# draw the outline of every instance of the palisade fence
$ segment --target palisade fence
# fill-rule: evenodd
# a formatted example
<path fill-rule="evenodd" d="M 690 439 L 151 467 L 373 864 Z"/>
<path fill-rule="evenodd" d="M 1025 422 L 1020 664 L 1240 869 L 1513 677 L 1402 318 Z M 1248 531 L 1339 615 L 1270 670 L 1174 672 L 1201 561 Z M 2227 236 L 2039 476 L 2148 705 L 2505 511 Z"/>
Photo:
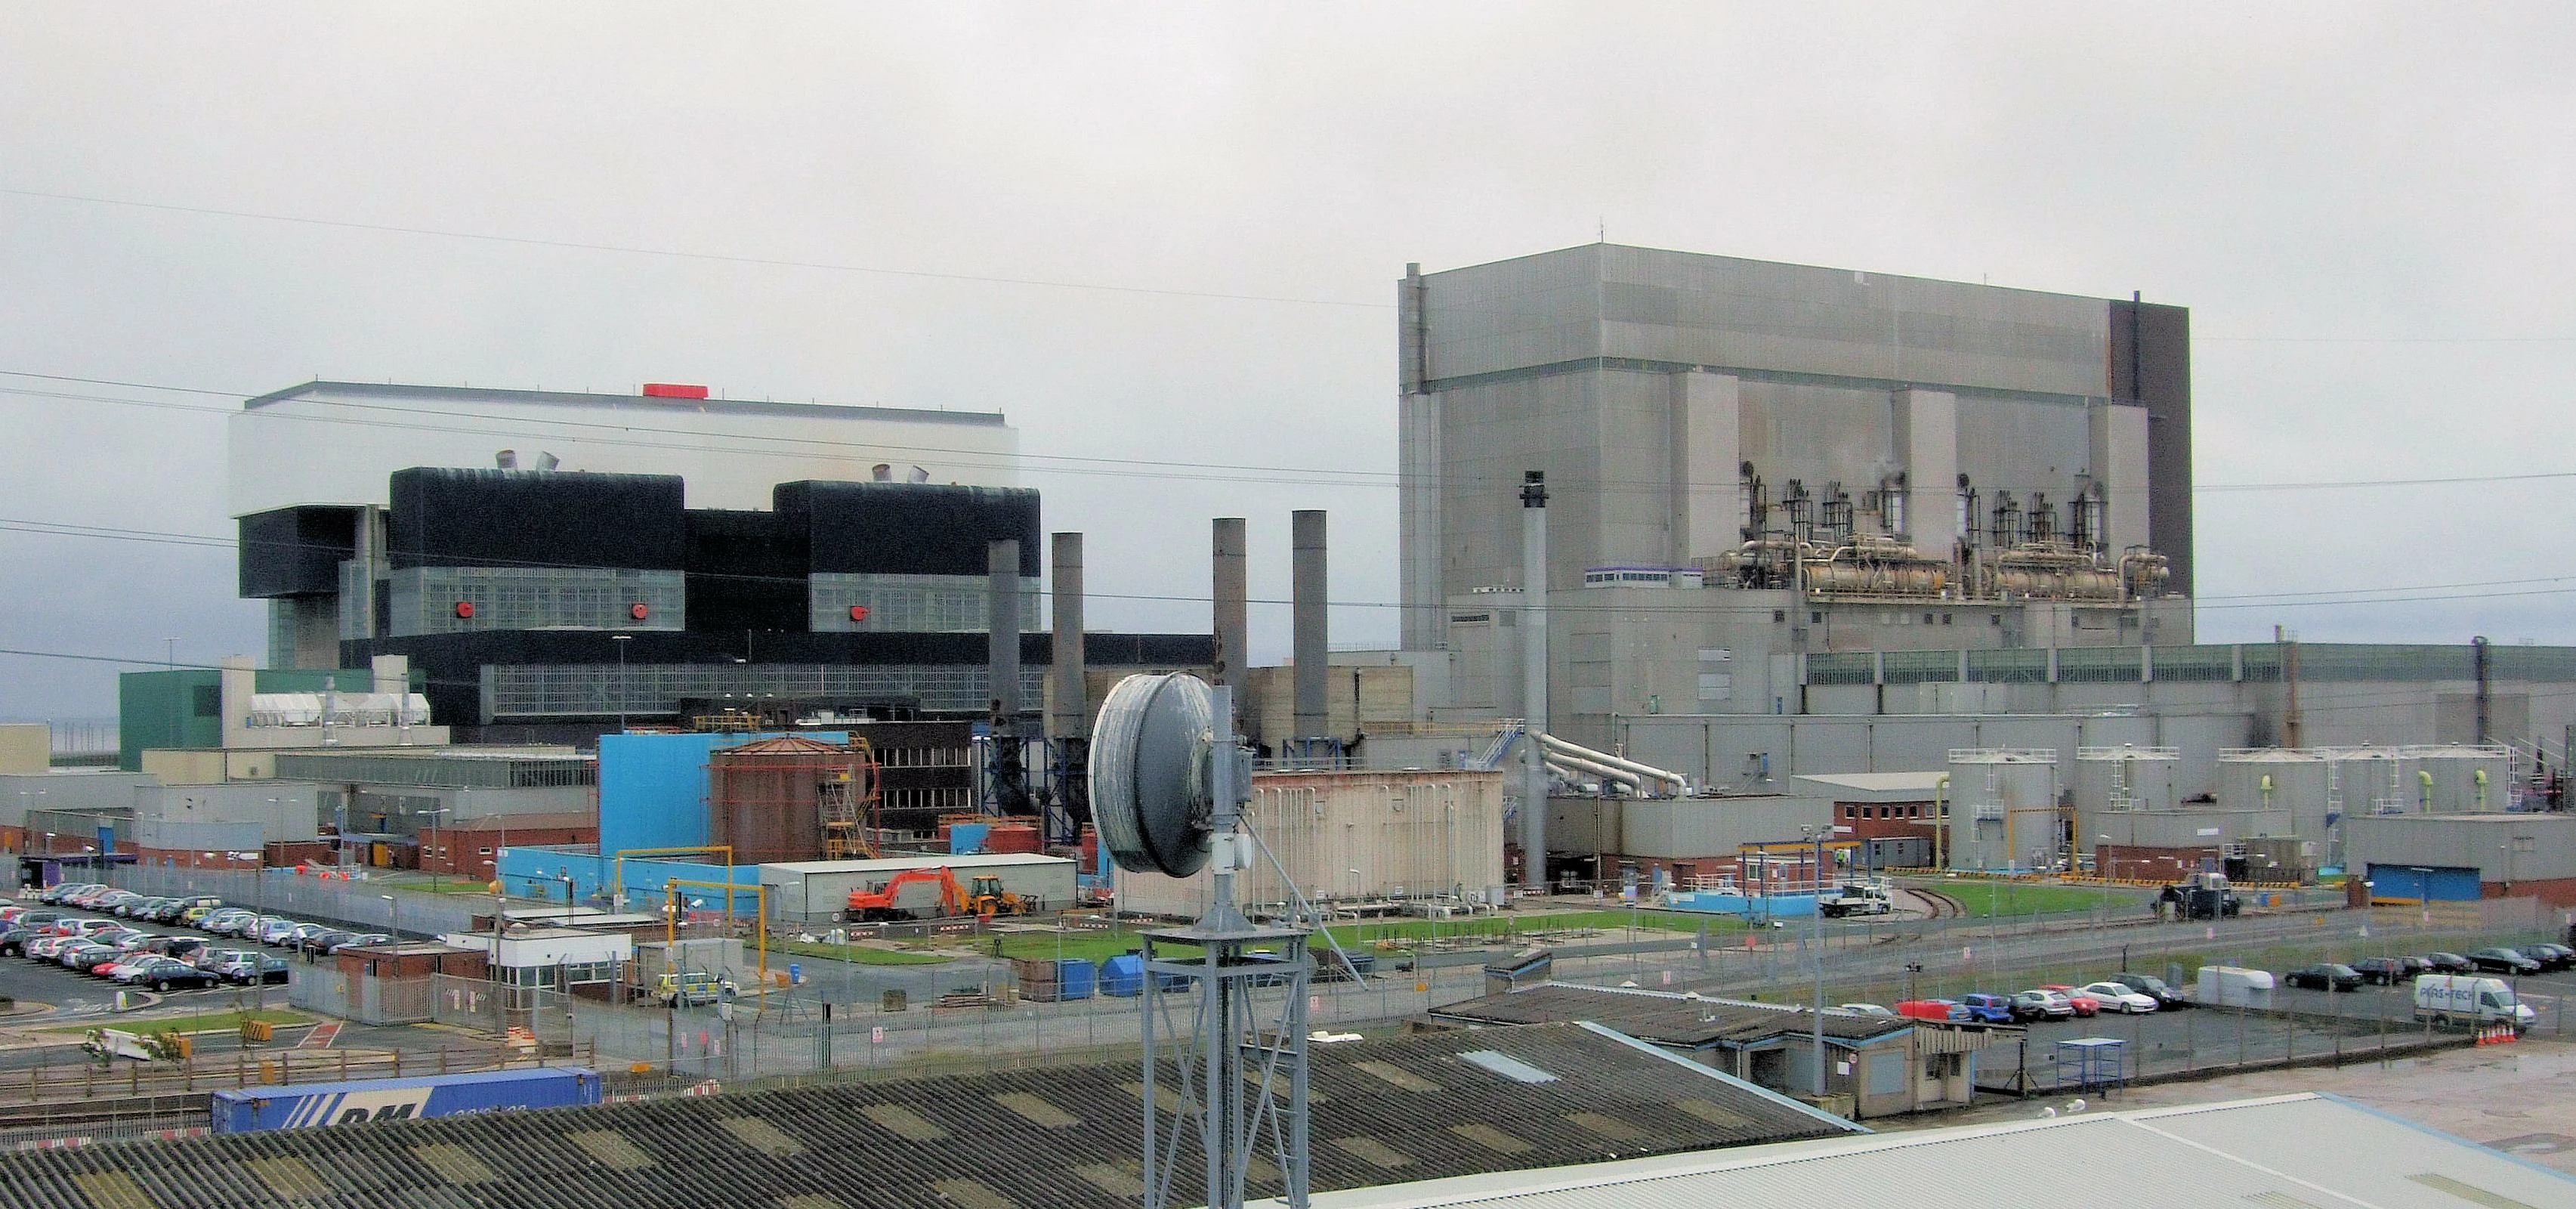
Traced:
<path fill-rule="evenodd" d="M 438 895 L 376 887 L 365 881 L 326 881 L 284 869 L 253 871 L 137 865 L 113 868 L 106 879 L 119 888 L 156 896 L 212 895 L 232 904 L 303 920 L 341 924 L 354 930 L 426 935 L 471 931 L 476 912 L 489 913 L 489 900 L 478 896 Z"/>

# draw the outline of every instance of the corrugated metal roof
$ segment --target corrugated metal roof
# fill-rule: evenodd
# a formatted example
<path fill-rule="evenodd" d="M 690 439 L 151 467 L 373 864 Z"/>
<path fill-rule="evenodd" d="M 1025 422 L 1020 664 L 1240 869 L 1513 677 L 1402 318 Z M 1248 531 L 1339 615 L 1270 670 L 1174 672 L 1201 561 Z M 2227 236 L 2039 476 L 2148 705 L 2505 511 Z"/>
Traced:
<path fill-rule="evenodd" d="M 315 1209 L 377 1209 L 384 1205 L 568 1209 L 840 1203 L 850 1209 L 954 1209 L 968 1202 L 1031 1209 L 1102 1209 L 1133 1205 L 1142 1120 L 1135 1065 L 1125 1062 L 521 1112 L 0 1154 L 0 1205 L 30 1209 L 147 1209 L 292 1202 Z M 1312 1180 L 1319 1190 L 1833 1135 L 1853 1128 L 1674 1056 L 1576 1026 L 1446 1032 L 1314 1047 Z M 1492 1073 L 1460 1055 L 1487 1050 L 1556 1076 L 1536 1085 Z M 465 1157 L 505 1177 L 492 1182 Z"/>
<path fill-rule="evenodd" d="M 1725 1043 L 1744 1044 L 1786 1034 L 1807 1034 L 1813 1029 L 1813 1013 L 1808 1009 L 1622 988 L 1597 988 L 1551 982 L 1442 1007 L 1431 1013 L 1437 1019 L 1472 1023 L 1515 1024 L 1592 1021 L 1638 1039 L 1664 1045 L 1693 1048 Z M 1829 1040 L 1862 1041 L 1895 1035 L 1915 1027 L 1911 1019 L 1827 1011 L 1823 1021 Z"/>
<path fill-rule="evenodd" d="M 1528 1172 L 1494 1174 L 1318 1195 L 1314 1209 L 1688 1209 L 1721 1204 L 1900 1204 L 1909 1209 L 1978 1209 L 2073 1202 L 2086 1189 L 2124 1189 L 2119 1196 L 2166 1209 L 2246 1209 L 2246 1205 L 2454 1209 L 2466 1204 L 2557 1206 L 2576 1204 L 2576 1179 L 2327 1096 L 2304 1095 L 2193 1108 L 2096 1113 L 2053 1120 L 1774 1145 Z"/>

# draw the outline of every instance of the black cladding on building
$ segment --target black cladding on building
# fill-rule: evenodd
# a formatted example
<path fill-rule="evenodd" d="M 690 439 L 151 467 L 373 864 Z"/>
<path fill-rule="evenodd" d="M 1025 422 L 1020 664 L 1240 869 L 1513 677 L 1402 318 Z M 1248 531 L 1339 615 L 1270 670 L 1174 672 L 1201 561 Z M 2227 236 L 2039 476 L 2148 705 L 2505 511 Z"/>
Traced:
<path fill-rule="evenodd" d="M 646 668 L 701 666 L 747 684 L 769 671 L 780 684 L 829 683 L 836 669 L 981 669 L 989 655 L 980 620 L 928 629 L 828 626 L 850 610 L 813 600 L 817 581 L 939 585 L 980 595 L 986 584 L 989 541 L 1017 539 L 1026 591 L 1042 571 L 1040 499 L 1036 490 L 910 483 L 801 481 L 776 484 L 769 511 L 690 509 L 678 476 L 525 470 L 412 468 L 391 475 L 371 625 L 356 625 L 341 608 L 340 666 L 361 666 L 375 654 L 404 654 L 427 673 L 433 711 L 443 721 L 468 728 L 516 721 L 507 733 L 536 736 L 545 721 L 596 722 L 596 718 L 495 717 L 493 669 Z M 359 553 L 367 509 L 317 504 L 240 517 L 240 594 L 334 610 Z M 609 599 L 597 618 L 528 624 L 496 606 L 475 611 L 419 585 L 459 582 L 458 575 L 537 593 L 643 583 L 669 588 L 667 604 L 648 606 L 645 588 Z M 1091 667 L 1203 667 L 1213 656 L 1210 636 L 1088 634 L 1085 653 Z M 1039 631 L 1022 635 L 1021 663 L 1032 670 L 1052 664 L 1052 636 Z M 390 602 L 413 584 L 410 608 L 435 624 L 396 624 Z M 676 703 L 605 710 L 612 717 L 675 711 Z M 959 711 L 918 700 L 907 717 Z"/>

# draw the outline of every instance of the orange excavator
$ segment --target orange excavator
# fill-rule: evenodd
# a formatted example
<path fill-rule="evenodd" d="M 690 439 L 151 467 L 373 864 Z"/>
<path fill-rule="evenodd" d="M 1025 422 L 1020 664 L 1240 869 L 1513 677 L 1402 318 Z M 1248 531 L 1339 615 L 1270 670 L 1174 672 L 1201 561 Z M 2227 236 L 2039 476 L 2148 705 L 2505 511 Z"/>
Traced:
<path fill-rule="evenodd" d="M 854 890 L 849 894 L 844 919 L 849 922 L 877 922 L 913 918 L 916 914 L 897 908 L 896 900 L 904 889 L 917 883 L 937 886 L 938 904 L 931 917 L 951 917 L 969 913 L 965 891 L 948 867 L 906 870 L 897 873 L 884 885 L 873 890 Z"/>

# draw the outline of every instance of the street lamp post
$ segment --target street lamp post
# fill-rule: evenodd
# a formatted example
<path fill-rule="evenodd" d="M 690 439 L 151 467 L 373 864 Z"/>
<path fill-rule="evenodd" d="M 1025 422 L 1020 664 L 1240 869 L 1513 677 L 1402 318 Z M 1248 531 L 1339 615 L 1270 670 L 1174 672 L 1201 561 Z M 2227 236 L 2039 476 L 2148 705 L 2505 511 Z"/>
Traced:
<path fill-rule="evenodd" d="M 2104 924 L 2109 923 L 2111 915 L 2111 882 L 2116 876 L 2116 855 L 2110 861 L 2111 867 L 2109 873 L 2100 867 L 2101 863 L 2097 858 L 2096 875 L 2102 878 L 2102 907 Z M 2097 840 L 2106 853 L 2112 843 L 2111 837 L 2106 834 L 2097 835 Z"/>
<path fill-rule="evenodd" d="M 398 942 L 399 938 L 398 915 L 398 901 L 393 894 L 384 894 L 379 896 L 387 904 L 388 916 L 388 931 Z"/>

